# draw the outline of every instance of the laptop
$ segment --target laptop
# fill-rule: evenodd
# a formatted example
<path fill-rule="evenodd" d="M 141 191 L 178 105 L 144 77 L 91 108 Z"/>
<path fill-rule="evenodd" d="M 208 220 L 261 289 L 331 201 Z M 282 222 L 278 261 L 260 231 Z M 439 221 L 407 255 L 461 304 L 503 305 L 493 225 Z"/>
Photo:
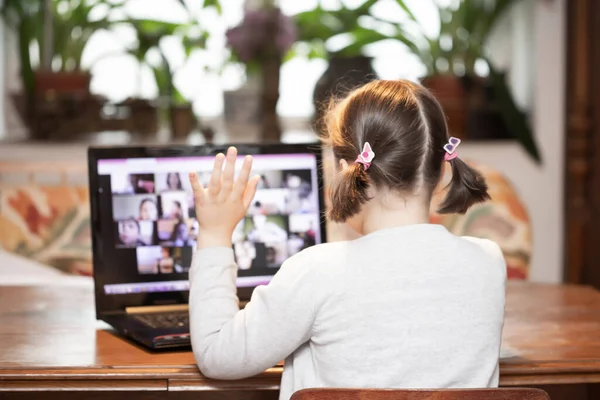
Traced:
<path fill-rule="evenodd" d="M 228 146 L 195 146 L 90 148 L 88 152 L 96 314 L 98 319 L 106 322 L 124 336 L 150 349 L 172 349 L 190 346 L 188 305 L 189 289 L 188 273 L 196 247 L 198 225 L 195 214 L 192 190 L 188 178 L 189 171 L 196 170 L 203 185 L 208 183 L 215 155 L 226 151 Z M 249 153 L 254 156 L 253 173 L 261 176 L 257 193 L 246 216 L 236 227 L 232 240 L 235 257 L 239 267 L 237 290 L 242 307 L 249 299 L 254 288 L 268 283 L 286 259 L 308 247 L 325 241 L 324 205 L 320 147 L 316 145 L 243 145 L 237 146 L 240 159 Z"/>

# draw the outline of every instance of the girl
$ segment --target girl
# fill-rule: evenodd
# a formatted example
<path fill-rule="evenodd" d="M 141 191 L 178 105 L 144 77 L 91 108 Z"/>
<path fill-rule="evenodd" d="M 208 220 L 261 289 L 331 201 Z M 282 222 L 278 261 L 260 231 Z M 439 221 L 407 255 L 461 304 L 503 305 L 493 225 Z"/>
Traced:
<path fill-rule="evenodd" d="M 145 198 L 140 202 L 139 211 L 139 216 L 138 220 L 148 221 L 152 221 L 157 220 L 158 212 L 156 203 L 153 199 L 149 198 Z"/>
<path fill-rule="evenodd" d="M 236 183 L 233 178 L 236 149 L 229 149 L 223 173 L 224 156 L 218 154 L 210 183 L 205 190 L 199 185 L 195 174 L 191 174 L 200 229 L 198 247 L 191 270 L 190 319 L 194 353 L 202 374 L 216 379 L 238 379 L 255 375 L 285 359 L 280 398 L 287 400 L 298 389 L 310 387 L 441 388 L 494 387 L 498 385 L 498 364 L 504 308 L 506 267 L 499 246 L 487 240 L 454 236 L 443 227 L 428 224 L 432 193 L 440 180 L 444 160 L 450 163 L 453 175 L 441 213 L 464 213 L 471 205 L 489 198 L 483 177 L 457 157 L 458 140 L 449 138 L 443 111 L 431 93 L 422 87 L 406 81 L 374 81 L 351 93 L 328 113 L 328 141 L 340 166 L 332 189 L 330 219 L 347 223 L 362 235 L 359 239 L 310 247 L 287 260 L 269 285 L 257 288 L 245 309 L 239 311 L 235 285 L 236 267 L 231 247 L 231 233 L 250 205 L 258 180 L 248 178 L 252 159 L 247 156 Z"/>
<path fill-rule="evenodd" d="M 183 211 L 183 207 L 181 202 L 177 200 L 173 200 L 172 202 L 170 211 L 166 216 L 171 219 L 175 219 L 180 221 L 184 219 Z"/>
<path fill-rule="evenodd" d="M 166 179 L 167 186 L 167 190 L 172 191 L 176 191 L 183 190 L 181 179 L 179 173 L 168 173 Z"/>
<path fill-rule="evenodd" d="M 144 246 L 147 244 L 141 240 L 141 230 L 139 222 L 133 218 L 129 218 L 129 219 L 118 222 L 119 244 L 125 246 Z"/>
<path fill-rule="evenodd" d="M 173 228 L 172 234 L 171 236 L 170 245 L 180 247 L 189 246 L 193 247 L 197 243 L 190 238 L 190 230 L 186 222 L 182 220 L 176 222 Z"/>

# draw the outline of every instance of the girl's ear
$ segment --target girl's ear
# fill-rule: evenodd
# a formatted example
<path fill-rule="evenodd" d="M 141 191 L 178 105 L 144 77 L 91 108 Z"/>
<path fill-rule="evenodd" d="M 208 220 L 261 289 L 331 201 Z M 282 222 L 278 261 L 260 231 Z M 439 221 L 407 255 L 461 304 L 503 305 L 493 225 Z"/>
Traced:
<path fill-rule="evenodd" d="M 348 164 L 346 160 L 342 159 L 339 160 L 339 166 L 340 164 L 341 171 L 345 171 L 348 167 Z"/>

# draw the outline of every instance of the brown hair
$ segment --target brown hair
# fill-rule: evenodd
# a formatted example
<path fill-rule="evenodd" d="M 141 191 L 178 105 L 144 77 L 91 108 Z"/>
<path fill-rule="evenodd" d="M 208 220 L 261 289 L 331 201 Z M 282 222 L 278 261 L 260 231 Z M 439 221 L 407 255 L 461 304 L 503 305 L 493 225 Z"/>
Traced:
<path fill-rule="evenodd" d="M 336 160 L 344 159 L 350 166 L 338 174 L 332 186 L 329 216 L 333 221 L 342 222 L 359 212 L 362 205 L 369 200 L 368 187 L 386 188 L 405 193 L 417 190 L 427 190 L 429 198 L 440 180 L 445 152 L 443 146 L 448 142 L 448 131 L 444 114 L 440 105 L 432 94 L 422 86 L 405 80 L 375 80 L 357 89 L 339 102 L 333 101 L 326 116 L 327 134 L 325 141 L 332 149 Z M 452 177 L 446 197 L 440 207 L 439 213 L 465 213 L 472 204 L 489 199 L 486 183 L 482 175 L 457 157 L 450 161 L 452 172 Z M 353 162 L 367 141 L 376 155 L 368 171 L 362 164 Z"/>

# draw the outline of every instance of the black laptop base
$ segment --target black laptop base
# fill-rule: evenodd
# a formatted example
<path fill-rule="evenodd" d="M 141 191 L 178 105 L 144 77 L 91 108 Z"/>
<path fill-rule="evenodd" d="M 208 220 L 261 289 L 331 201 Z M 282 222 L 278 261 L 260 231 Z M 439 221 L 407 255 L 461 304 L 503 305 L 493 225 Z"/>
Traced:
<path fill-rule="evenodd" d="M 166 328 L 152 328 L 147 326 L 130 315 L 124 313 L 119 315 L 102 316 L 102 320 L 110 325 L 120 334 L 148 349 L 155 351 L 162 350 L 189 350 L 191 346 L 189 330 L 189 326 Z"/>

